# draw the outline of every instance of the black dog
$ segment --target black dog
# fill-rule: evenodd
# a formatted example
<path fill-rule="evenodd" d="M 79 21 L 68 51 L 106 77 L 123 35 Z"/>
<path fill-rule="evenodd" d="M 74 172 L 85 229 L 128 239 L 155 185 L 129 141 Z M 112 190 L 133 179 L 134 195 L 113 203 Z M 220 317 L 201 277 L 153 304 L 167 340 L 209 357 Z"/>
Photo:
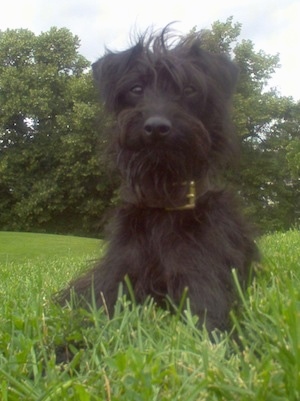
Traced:
<path fill-rule="evenodd" d="M 242 284 L 247 283 L 251 262 L 256 259 L 256 246 L 231 194 L 217 187 L 218 172 L 224 170 L 229 160 L 235 158 L 236 144 L 230 122 L 228 109 L 238 74 L 237 67 L 223 55 L 211 54 L 201 49 L 201 37 L 197 35 L 170 45 L 167 31 L 157 35 L 145 35 L 129 50 L 118 53 L 109 52 L 93 65 L 94 76 L 108 111 L 116 117 L 116 126 L 112 136 L 116 162 L 122 177 L 121 197 L 123 202 L 114 219 L 112 234 L 106 255 L 94 268 L 72 283 L 63 296 L 67 298 L 71 288 L 80 296 L 89 301 L 93 292 L 98 306 L 105 304 L 109 312 L 113 313 L 119 285 L 128 276 L 137 302 L 142 302 L 151 295 L 158 305 L 165 306 L 166 297 L 179 304 L 186 289 L 192 311 L 205 323 L 208 330 L 227 328 L 229 311 L 236 297 L 232 273 L 234 267 Z"/>

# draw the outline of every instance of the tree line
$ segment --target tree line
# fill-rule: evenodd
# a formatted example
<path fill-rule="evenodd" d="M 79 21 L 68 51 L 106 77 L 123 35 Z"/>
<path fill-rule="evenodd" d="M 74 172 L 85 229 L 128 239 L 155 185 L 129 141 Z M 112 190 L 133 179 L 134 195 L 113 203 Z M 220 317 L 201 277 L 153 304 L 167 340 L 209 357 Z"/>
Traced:
<path fill-rule="evenodd" d="M 26 29 L 0 31 L 0 230 L 34 231 L 99 236 L 103 228 L 103 217 L 117 201 L 118 173 L 109 168 L 106 152 L 111 121 L 104 112 L 93 83 L 89 61 L 79 54 L 80 39 L 65 28 L 59 29 L 54 27 L 38 36 Z M 215 21 L 210 30 L 203 31 L 203 46 L 213 52 L 225 52 L 233 58 L 240 70 L 240 77 L 235 96 L 233 113 L 235 128 L 240 139 L 242 155 L 239 166 L 227 171 L 227 180 L 239 189 L 247 213 L 263 232 L 288 228 L 299 223 L 300 213 L 300 104 L 289 97 L 284 97 L 268 86 L 269 79 L 279 65 L 279 56 L 255 50 L 253 43 L 248 40 L 239 40 L 241 25 L 230 18 L 224 22 Z"/>

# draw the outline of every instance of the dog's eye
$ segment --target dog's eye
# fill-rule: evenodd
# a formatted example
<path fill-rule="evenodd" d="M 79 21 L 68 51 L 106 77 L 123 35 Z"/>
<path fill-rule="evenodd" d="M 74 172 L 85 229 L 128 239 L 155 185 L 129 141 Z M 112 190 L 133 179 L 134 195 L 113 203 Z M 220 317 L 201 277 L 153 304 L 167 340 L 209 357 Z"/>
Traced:
<path fill-rule="evenodd" d="M 184 88 L 184 95 L 188 97 L 188 96 L 192 96 L 192 95 L 196 94 L 196 89 L 192 86 L 188 86 Z"/>
<path fill-rule="evenodd" d="M 144 91 L 144 88 L 140 85 L 136 85 L 134 86 L 130 89 L 130 91 L 131 93 L 138 96 L 142 95 Z"/>

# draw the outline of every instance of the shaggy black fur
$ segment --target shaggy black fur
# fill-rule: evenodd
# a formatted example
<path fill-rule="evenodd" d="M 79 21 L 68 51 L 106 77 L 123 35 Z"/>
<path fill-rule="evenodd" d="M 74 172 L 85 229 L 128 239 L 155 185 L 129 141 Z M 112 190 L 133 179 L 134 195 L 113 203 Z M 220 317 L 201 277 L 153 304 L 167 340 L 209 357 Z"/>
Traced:
<path fill-rule="evenodd" d="M 113 314 L 119 285 L 127 274 L 137 301 L 142 303 L 150 294 L 159 305 L 165 305 L 166 295 L 178 305 L 186 288 L 192 311 L 199 316 L 201 324 L 205 321 L 208 330 L 228 328 L 228 314 L 236 298 L 231 268 L 236 268 L 240 280 L 244 284 L 248 281 L 251 262 L 257 258 L 256 248 L 247 225 L 241 215 L 232 195 L 217 185 L 218 172 L 224 170 L 229 160 L 235 158 L 237 149 L 234 135 L 230 123 L 228 108 L 238 75 L 237 67 L 223 55 L 211 54 L 201 49 L 201 39 L 197 35 L 170 45 L 170 38 L 165 31 L 158 35 L 145 35 L 129 50 L 118 53 L 109 52 L 93 65 L 94 76 L 108 111 L 116 117 L 116 125 L 112 138 L 116 162 L 122 177 L 121 196 L 123 203 L 116 213 L 112 226 L 112 233 L 106 255 L 95 267 L 71 283 L 62 298 L 68 298 L 71 287 L 80 296 L 90 301 L 92 285 L 98 307 L 105 302 L 109 313 Z"/>

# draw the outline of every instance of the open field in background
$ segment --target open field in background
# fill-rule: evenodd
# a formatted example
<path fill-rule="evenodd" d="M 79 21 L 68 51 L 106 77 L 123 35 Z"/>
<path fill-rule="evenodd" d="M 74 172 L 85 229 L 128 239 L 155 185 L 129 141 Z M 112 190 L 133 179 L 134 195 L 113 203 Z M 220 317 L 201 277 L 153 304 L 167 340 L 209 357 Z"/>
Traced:
<path fill-rule="evenodd" d="M 101 240 L 69 236 L 44 234 L 9 232 L 0 232 L 0 264 L 2 265 L 6 263 L 32 261 L 38 259 L 62 259 L 77 256 L 90 255 L 99 252 Z"/>
<path fill-rule="evenodd" d="M 100 240 L 72 237 L 14 233 L 0 233 L 0 401 L 29 400 L 39 401 L 62 400 L 86 401 L 103 400 L 148 401 L 152 400 L 227 401 L 300 401 L 300 233 L 297 229 L 264 237 L 259 241 L 263 255 L 262 268 L 253 284 L 242 298 L 243 306 L 239 316 L 233 315 L 237 336 L 226 333 L 215 337 L 215 343 L 210 342 L 204 330 L 200 331 L 195 325 L 196 319 L 186 310 L 184 322 L 175 314 L 157 309 L 150 303 L 130 309 L 126 307 L 129 302 L 121 299 L 114 317 L 110 321 L 103 311 L 62 309 L 52 302 L 51 296 L 61 288 L 93 259 L 101 254 L 102 244 Z M 67 342 L 72 343 L 75 356 L 70 364 L 57 366 L 55 350 Z"/>
<path fill-rule="evenodd" d="M 50 296 L 61 288 L 79 271 L 85 268 L 95 259 L 101 254 L 102 244 L 101 240 L 70 236 L 28 233 L 0 232 L 0 305 L 3 300 L 10 299 L 17 303 L 22 299 L 30 300 L 34 295 L 39 296 Z"/>

